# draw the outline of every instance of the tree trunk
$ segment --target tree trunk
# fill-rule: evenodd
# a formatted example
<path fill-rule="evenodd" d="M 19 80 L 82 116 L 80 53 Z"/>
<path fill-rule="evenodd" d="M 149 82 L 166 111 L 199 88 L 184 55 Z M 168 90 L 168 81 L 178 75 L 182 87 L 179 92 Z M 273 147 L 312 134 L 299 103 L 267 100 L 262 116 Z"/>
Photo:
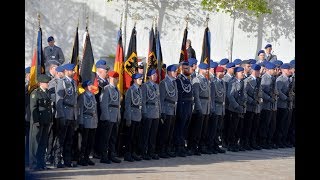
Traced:
<path fill-rule="evenodd" d="M 127 22 L 128 6 L 128 0 L 124 0 L 124 15 L 123 30 L 123 49 L 125 55 L 126 53 L 126 30 Z"/>
<path fill-rule="evenodd" d="M 165 10 L 168 5 L 167 3 L 163 3 L 160 1 L 161 2 L 161 6 L 158 12 L 158 16 L 159 20 L 158 21 L 158 25 L 157 27 L 159 32 L 161 32 L 163 21 L 165 13 Z"/>
<path fill-rule="evenodd" d="M 234 13 L 231 17 L 233 18 L 233 20 L 231 28 L 231 34 L 230 41 L 230 45 L 229 50 L 230 48 L 229 55 L 229 59 L 232 63 L 233 46 L 234 34 L 234 32 L 236 17 Z"/>
<path fill-rule="evenodd" d="M 263 31 L 263 18 L 264 20 L 263 16 L 260 16 L 258 19 L 258 26 L 257 33 L 258 31 L 257 39 L 257 43 L 256 52 L 254 56 L 252 57 L 257 57 L 257 55 L 258 51 L 262 49 L 262 45 Z"/>

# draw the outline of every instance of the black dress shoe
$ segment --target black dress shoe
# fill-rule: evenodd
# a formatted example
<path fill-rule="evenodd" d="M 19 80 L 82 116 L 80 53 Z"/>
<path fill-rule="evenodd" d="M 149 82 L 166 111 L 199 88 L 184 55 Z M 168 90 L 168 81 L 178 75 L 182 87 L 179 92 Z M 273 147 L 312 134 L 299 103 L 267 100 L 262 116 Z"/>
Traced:
<path fill-rule="evenodd" d="M 75 164 L 71 162 L 72 163 L 65 163 L 65 167 L 77 167 L 77 164 Z"/>
<path fill-rule="evenodd" d="M 151 160 L 151 157 L 147 154 L 143 154 L 142 157 L 142 159 L 147 160 Z"/>
<path fill-rule="evenodd" d="M 102 158 L 100 161 L 100 163 L 111 164 L 111 161 L 110 160 L 106 158 Z"/>
<path fill-rule="evenodd" d="M 246 145 L 244 146 L 245 150 L 252 151 L 253 149 L 248 145 Z"/>
<path fill-rule="evenodd" d="M 256 150 L 260 150 L 263 149 L 259 146 L 255 144 L 254 143 L 251 147 Z"/>
<path fill-rule="evenodd" d="M 121 160 L 114 156 L 113 156 L 109 158 L 111 159 L 110 160 L 115 163 L 121 163 Z"/>
<path fill-rule="evenodd" d="M 40 169 L 45 170 L 50 170 L 52 168 L 46 167 L 48 166 L 44 166 Z"/>
<path fill-rule="evenodd" d="M 168 158 L 171 157 L 167 154 L 169 153 L 163 152 L 161 152 L 159 155 L 160 158 Z"/>
<path fill-rule="evenodd" d="M 141 157 L 139 157 L 136 153 L 132 153 L 132 158 L 136 161 L 141 161 L 142 160 Z"/>
<path fill-rule="evenodd" d="M 54 167 L 59 168 L 65 168 L 65 165 L 60 162 L 56 164 L 54 164 Z"/>
<path fill-rule="evenodd" d="M 151 155 L 150 153 L 150 157 L 155 160 L 159 160 L 160 159 L 158 155 L 159 154 L 152 153 Z"/>
<path fill-rule="evenodd" d="M 124 161 L 134 162 L 134 160 L 131 155 L 130 153 L 125 153 L 124 157 Z"/>
<path fill-rule="evenodd" d="M 171 157 L 176 157 L 176 153 L 175 152 L 167 151 L 167 154 Z"/>
<path fill-rule="evenodd" d="M 227 152 L 223 149 L 222 149 L 218 146 L 214 149 L 219 153 L 225 153 Z"/>
<path fill-rule="evenodd" d="M 88 163 L 86 159 L 80 159 L 78 163 L 79 165 L 84 166 L 88 166 Z"/>
<path fill-rule="evenodd" d="M 96 164 L 92 161 L 92 160 L 88 158 L 87 160 L 87 164 L 92 166 Z"/>

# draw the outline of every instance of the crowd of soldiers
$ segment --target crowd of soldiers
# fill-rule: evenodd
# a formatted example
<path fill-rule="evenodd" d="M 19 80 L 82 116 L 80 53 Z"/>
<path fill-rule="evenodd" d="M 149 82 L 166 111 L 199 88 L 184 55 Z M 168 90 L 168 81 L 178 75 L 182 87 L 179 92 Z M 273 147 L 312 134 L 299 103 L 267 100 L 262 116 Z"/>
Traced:
<path fill-rule="evenodd" d="M 100 93 L 92 94 L 93 83 L 89 80 L 80 84 L 85 91 L 79 95 L 77 84 L 73 79 L 75 66 L 73 64 L 53 61 L 48 64 L 47 74 L 43 74 L 38 77 L 39 87 L 29 94 L 27 91 L 30 69 L 26 67 L 26 141 L 26 161 L 32 170 L 43 170 L 48 169 L 47 164 L 52 164 L 57 168 L 95 165 L 91 157 L 100 159 L 100 163 L 120 163 L 123 155 L 123 160 L 128 162 L 165 158 L 184 157 L 193 155 L 226 153 L 226 150 L 232 152 L 282 148 L 292 148 L 295 144 L 295 59 L 288 63 L 283 63 L 279 60 L 267 60 L 263 58 L 260 63 L 253 59 L 245 60 L 237 59 L 230 63 L 228 59 L 223 59 L 217 63 L 211 60 L 209 64 L 201 62 L 192 57 L 177 65 L 173 64 L 166 67 L 166 76 L 160 83 L 156 83 L 159 75 L 155 69 L 151 69 L 146 72 L 147 79 L 144 83 L 143 63 L 139 65 L 139 69 L 132 76 L 132 84 L 123 97 L 117 87 L 119 79 L 119 74 L 109 68 L 103 59 L 96 62 L 96 69 Z M 266 52 L 259 51 L 258 57 Z"/>

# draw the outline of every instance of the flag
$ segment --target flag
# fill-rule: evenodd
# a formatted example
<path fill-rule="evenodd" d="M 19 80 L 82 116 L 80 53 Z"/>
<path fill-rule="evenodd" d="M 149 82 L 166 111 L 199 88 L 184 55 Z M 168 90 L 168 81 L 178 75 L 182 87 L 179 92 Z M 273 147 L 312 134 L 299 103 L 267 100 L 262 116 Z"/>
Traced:
<path fill-rule="evenodd" d="M 157 69 L 157 58 L 155 53 L 156 51 L 156 45 L 154 32 L 153 25 L 152 27 L 149 34 L 149 50 L 148 54 L 147 67 L 145 75 L 145 83 L 146 81 L 146 76 L 147 72 L 151 69 Z"/>
<path fill-rule="evenodd" d="M 165 78 L 165 72 L 162 68 L 163 62 L 161 46 L 160 39 L 160 34 L 156 27 L 155 29 L 156 33 L 156 48 L 157 70 L 158 76 L 157 83 L 160 83 L 161 80 Z"/>
<path fill-rule="evenodd" d="M 79 71 L 79 43 L 78 30 L 78 26 L 76 29 L 76 33 L 74 41 L 72 55 L 71 59 L 71 63 L 75 65 L 74 71 L 75 71 L 74 77 L 73 78 L 75 81 L 78 87 L 79 85 L 80 80 Z"/>
<path fill-rule="evenodd" d="M 95 67 L 93 54 L 92 47 L 88 30 L 86 27 L 86 33 L 84 47 L 83 58 L 81 64 L 80 72 L 80 76 L 81 82 L 83 82 L 87 80 L 91 80 L 93 83 L 93 88 L 92 93 L 97 94 L 99 91 L 98 86 L 98 82 L 96 76 L 96 69 Z M 84 90 L 80 85 L 79 87 L 79 93 L 85 92 L 84 91 Z"/>
<path fill-rule="evenodd" d="M 138 66 L 137 62 L 136 39 L 136 32 L 137 34 L 135 27 L 134 27 L 131 34 L 129 45 L 127 53 L 127 58 L 124 64 L 124 77 L 123 75 L 124 83 L 124 88 L 123 86 L 124 92 L 128 89 L 130 88 L 132 79 L 132 74 L 135 74 Z"/>
<path fill-rule="evenodd" d="M 204 35 L 202 47 L 202 53 L 200 62 L 202 62 L 210 65 L 210 42 L 211 34 L 208 27 L 207 27 L 204 32 Z"/>
<path fill-rule="evenodd" d="M 123 68 L 124 56 L 123 52 L 122 37 L 122 32 L 121 27 L 119 31 L 118 30 L 118 35 L 117 37 L 118 43 L 117 45 L 115 58 L 114 65 L 114 71 L 118 73 L 119 75 L 119 79 L 118 84 L 117 86 L 119 91 L 122 96 L 124 95 L 123 86 Z"/>
<path fill-rule="evenodd" d="M 186 44 L 188 33 L 187 26 L 184 31 L 184 33 L 182 43 L 180 55 L 179 63 L 183 61 L 188 61 L 187 51 L 186 48 Z"/>
<path fill-rule="evenodd" d="M 30 71 L 30 78 L 29 82 L 28 91 L 30 93 L 35 89 L 38 87 L 38 80 L 37 82 L 38 75 L 43 74 L 45 73 L 44 58 L 44 56 L 42 46 L 42 31 L 41 27 L 39 27 L 37 39 L 37 46 L 32 59 Z"/>

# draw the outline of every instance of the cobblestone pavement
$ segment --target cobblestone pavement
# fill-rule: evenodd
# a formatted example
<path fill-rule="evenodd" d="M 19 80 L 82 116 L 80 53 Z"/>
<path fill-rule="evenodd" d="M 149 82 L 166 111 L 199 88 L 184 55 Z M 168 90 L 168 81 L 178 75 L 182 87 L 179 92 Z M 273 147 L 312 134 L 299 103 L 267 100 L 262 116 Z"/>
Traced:
<path fill-rule="evenodd" d="M 206 180 L 291 180 L 295 179 L 295 148 L 287 148 L 285 149 L 262 150 L 256 151 L 234 152 L 227 151 L 227 154 L 219 154 L 195 156 L 189 156 L 185 158 L 180 157 L 165 159 L 135 162 L 123 162 L 119 164 L 114 163 L 110 164 L 102 164 L 96 159 L 92 160 L 96 162 L 96 166 L 79 166 L 75 168 L 53 169 L 45 171 L 30 172 L 26 168 L 26 179 L 77 179 L 81 180 L 85 179 L 96 180 L 104 179 L 119 180 L 123 179 L 127 180 L 132 179 L 165 180 L 188 179 L 197 180 L 197 179 Z"/>

